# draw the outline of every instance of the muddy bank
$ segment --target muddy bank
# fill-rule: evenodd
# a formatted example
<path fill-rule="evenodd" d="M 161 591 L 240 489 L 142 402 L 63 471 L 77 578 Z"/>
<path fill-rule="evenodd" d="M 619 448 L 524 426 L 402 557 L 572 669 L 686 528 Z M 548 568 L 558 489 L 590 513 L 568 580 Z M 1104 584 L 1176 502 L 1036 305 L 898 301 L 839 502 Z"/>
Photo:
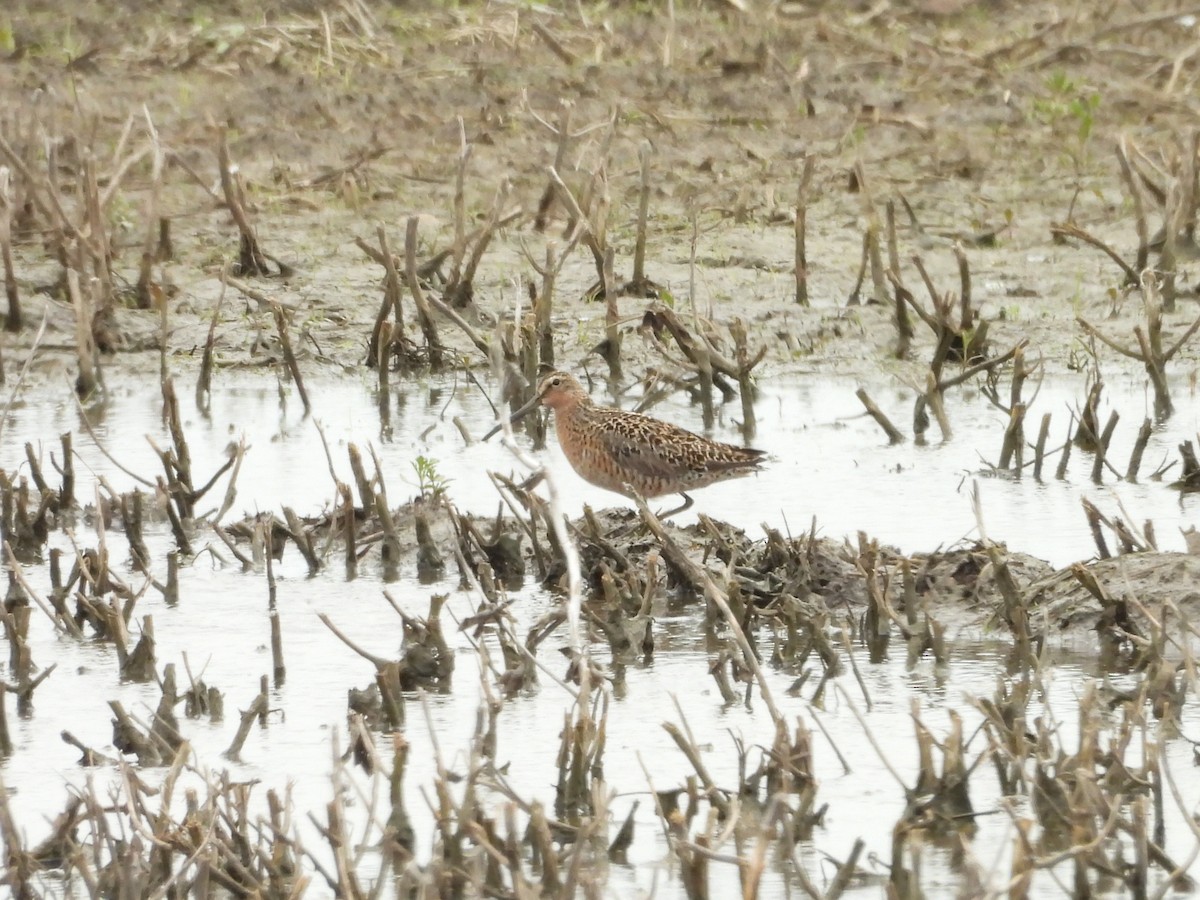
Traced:
<path fill-rule="evenodd" d="M 1100 17 L 1065 15 L 1052 3 L 1005 8 L 1003 30 L 979 4 L 854 13 L 815 6 L 733 18 L 709 6 L 668 21 L 644 11 L 608 8 L 595 16 L 499 7 L 338 11 L 322 20 L 301 3 L 249 9 L 119 11 L 120 32 L 104 3 L 85 3 L 70 35 L 41 3 L 19 3 L 7 16 L 8 50 L 0 71 L 17 105 L 4 125 L 14 218 L 12 286 L 29 324 L 50 317 L 42 352 L 75 356 L 76 313 L 53 235 L 75 233 L 88 214 L 70 190 L 46 183 L 47 139 L 61 180 L 86 187 L 85 159 L 97 159 L 104 241 L 95 328 L 101 368 L 146 372 L 162 350 L 181 368 L 200 355 L 211 325 L 216 366 L 258 367 L 279 358 L 271 301 L 281 305 L 306 368 L 372 366 L 387 273 L 373 258 L 383 226 L 405 290 L 406 219 L 416 217 L 416 267 L 427 289 L 485 338 L 533 291 L 543 294 L 560 363 L 601 367 L 612 316 L 595 298 L 606 248 L 613 250 L 613 284 L 629 287 L 615 309 L 627 371 L 692 369 L 672 344 L 641 340 L 633 328 L 649 304 L 646 295 L 700 316 L 715 351 L 734 356 L 733 320 L 741 319 L 756 374 L 892 372 L 903 383 L 921 385 L 940 337 L 918 323 L 911 339 L 900 339 L 888 269 L 924 309 L 966 291 L 997 355 L 1025 340 L 1047 372 L 1131 365 L 1119 351 L 1090 339 L 1078 316 L 1129 347 L 1143 312 L 1131 290 L 1146 262 L 1176 274 L 1173 290 L 1186 299 L 1195 281 L 1190 230 L 1164 260 L 1155 241 L 1176 163 L 1195 106 L 1188 17 L 1141 17 L 1130 4 L 1113 4 Z M 397 357 L 428 363 L 428 336 L 407 296 L 392 339 Z M 457 359 L 485 363 L 469 333 L 434 307 L 438 341 Z M 223 297 L 221 271 L 232 262 L 248 271 L 257 299 Z M 1169 348 L 1195 317 L 1187 302 L 1168 308 L 1162 339 Z M 220 183 L 220 132 L 221 125 L 236 184 Z M 1185 373 L 1198 353 L 1189 341 L 1169 368 Z M 1139 54 L 1164 60 L 1148 89 Z M 798 266 L 797 211 L 804 212 L 806 246 Z M 972 279 L 963 284 L 954 242 L 962 246 Z M 554 164 L 582 216 L 547 174 Z M 35 329 L 28 324 L 14 340 L 27 347 Z"/>
<path fill-rule="evenodd" d="M 1010 552 L 1001 544 L 971 544 L 928 553 L 902 554 L 860 533 L 857 543 L 807 535 L 788 537 L 769 527 L 761 538 L 703 515 L 698 523 L 682 527 L 629 508 L 607 508 L 568 523 L 569 534 L 578 543 L 586 597 L 599 621 L 703 605 L 711 585 L 742 602 L 746 625 L 769 623 L 774 617 L 799 615 L 820 627 L 846 627 L 856 636 L 868 615 L 881 636 L 893 629 L 907 640 L 919 620 L 923 629 L 936 628 L 940 641 L 1011 635 L 1014 605 L 1023 609 L 1031 638 L 1124 645 L 1160 627 L 1179 639 L 1190 635 L 1189 623 L 1200 611 L 1200 593 L 1195 589 L 1200 557 L 1185 553 L 1131 550 L 1114 557 L 1075 563 L 1061 570 L 1027 553 Z M 386 526 L 362 508 L 355 509 L 357 565 L 394 573 L 402 566 L 434 581 L 457 568 L 462 586 L 480 584 L 493 602 L 533 581 L 558 592 L 566 592 L 566 562 L 539 500 L 527 520 L 464 515 L 437 502 L 420 501 L 395 510 Z M 302 548 L 305 559 L 312 559 L 312 548 L 340 539 L 343 526 L 336 517 L 289 523 L 271 517 L 276 558 Z M 264 522 L 257 517 L 228 529 L 248 542 Z M 395 541 L 392 549 L 373 550 L 378 541 Z M 331 550 L 322 565 L 339 555 Z"/>

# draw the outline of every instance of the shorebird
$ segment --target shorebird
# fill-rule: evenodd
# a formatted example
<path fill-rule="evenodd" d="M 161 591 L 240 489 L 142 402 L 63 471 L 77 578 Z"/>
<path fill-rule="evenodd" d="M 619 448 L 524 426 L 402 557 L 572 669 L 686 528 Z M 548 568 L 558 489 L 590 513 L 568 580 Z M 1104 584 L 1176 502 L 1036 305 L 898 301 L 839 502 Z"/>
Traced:
<path fill-rule="evenodd" d="M 650 416 L 594 404 L 586 390 L 571 374 L 555 370 L 542 378 L 532 399 L 513 413 L 509 421 L 515 422 L 541 404 L 554 411 L 556 432 L 563 453 L 579 475 L 592 484 L 631 498 L 636 494 L 648 498 L 680 493 L 684 504 L 661 515 L 665 517 L 688 509 L 694 501 L 686 492 L 757 471 L 764 461 L 765 451 L 715 441 Z M 498 432 L 498 425 L 484 439 Z"/>

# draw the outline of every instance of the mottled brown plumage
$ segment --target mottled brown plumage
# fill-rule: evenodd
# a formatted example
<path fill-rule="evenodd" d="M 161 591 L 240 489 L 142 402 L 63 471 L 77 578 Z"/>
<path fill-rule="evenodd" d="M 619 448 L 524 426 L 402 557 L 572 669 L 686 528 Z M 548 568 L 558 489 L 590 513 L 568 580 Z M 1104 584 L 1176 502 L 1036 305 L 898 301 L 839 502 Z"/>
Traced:
<path fill-rule="evenodd" d="M 672 424 L 642 414 L 594 404 L 585 389 L 569 373 L 555 371 L 542 378 L 534 398 L 512 415 L 514 422 L 540 404 L 554 411 L 557 436 L 565 456 L 579 475 L 592 484 L 632 498 L 631 490 L 647 498 L 680 493 L 686 502 L 664 516 L 687 509 L 693 502 L 686 492 L 756 471 L 763 462 L 764 452 L 711 440 Z"/>

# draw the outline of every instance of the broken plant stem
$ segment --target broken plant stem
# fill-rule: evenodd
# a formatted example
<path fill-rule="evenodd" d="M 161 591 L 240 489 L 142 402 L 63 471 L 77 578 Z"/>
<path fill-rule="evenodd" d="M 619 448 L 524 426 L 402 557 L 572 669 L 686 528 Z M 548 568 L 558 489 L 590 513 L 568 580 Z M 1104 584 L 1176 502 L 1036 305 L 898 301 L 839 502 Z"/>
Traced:
<path fill-rule="evenodd" d="M 418 322 L 424 336 L 431 367 L 436 370 L 442 366 L 444 350 L 437 333 L 436 325 L 431 316 L 426 296 L 417 273 L 416 257 L 419 220 L 418 216 L 410 216 L 406 224 L 405 251 L 406 279 L 417 310 Z"/>

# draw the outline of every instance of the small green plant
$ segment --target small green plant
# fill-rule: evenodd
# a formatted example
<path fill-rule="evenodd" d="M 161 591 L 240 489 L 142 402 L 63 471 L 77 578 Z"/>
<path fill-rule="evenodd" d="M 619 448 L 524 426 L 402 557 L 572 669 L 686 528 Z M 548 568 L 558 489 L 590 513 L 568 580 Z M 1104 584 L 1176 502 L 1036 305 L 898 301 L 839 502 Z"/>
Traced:
<path fill-rule="evenodd" d="M 59 45 L 63 60 L 68 63 L 72 62 L 79 58 L 83 51 L 83 46 L 74 33 L 70 24 L 67 27 L 60 38 Z"/>
<path fill-rule="evenodd" d="M 1082 144 L 1090 138 L 1095 122 L 1095 114 L 1101 102 L 1099 94 L 1093 93 L 1086 95 L 1081 95 L 1071 100 L 1068 106 L 1068 112 L 1076 119 L 1078 126 L 1078 138 Z"/>
<path fill-rule="evenodd" d="M 842 149 L 857 149 L 862 147 L 866 141 L 867 132 L 865 126 L 860 123 L 856 125 L 845 134 L 842 139 Z"/>
<path fill-rule="evenodd" d="M 1101 103 L 1101 95 L 1075 82 L 1064 72 L 1060 70 L 1049 75 L 1045 81 L 1046 95 L 1033 99 L 1032 110 L 1035 117 L 1046 124 L 1056 128 L 1061 124 L 1074 119 L 1076 135 L 1075 147 L 1068 148 L 1068 153 L 1078 172 L 1083 169 L 1088 161 L 1088 145 L 1096 123 L 1096 115 Z"/>
<path fill-rule="evenodd" d="M 581 318 L 576 322 L 576 342 L 579 347 L 590 347 L 594 342 L 594 336 L 589 322 Z"/>
<path fill-rule="evenodd" d="M 110 201 L 108 213 L 111 227 L 125 233 L 133 232 L 135 217 L 135 210 L 126 195 L 118 194 Z"/>
<path fill-rule="evenodd" d="M 451 480 L 438 473 L 437 461 L 420 454 L 413 462 L 413 467 L 417 477 L 419 490 L 423 499 L 428 500 L 441 500 L 446 494 Z"/>

